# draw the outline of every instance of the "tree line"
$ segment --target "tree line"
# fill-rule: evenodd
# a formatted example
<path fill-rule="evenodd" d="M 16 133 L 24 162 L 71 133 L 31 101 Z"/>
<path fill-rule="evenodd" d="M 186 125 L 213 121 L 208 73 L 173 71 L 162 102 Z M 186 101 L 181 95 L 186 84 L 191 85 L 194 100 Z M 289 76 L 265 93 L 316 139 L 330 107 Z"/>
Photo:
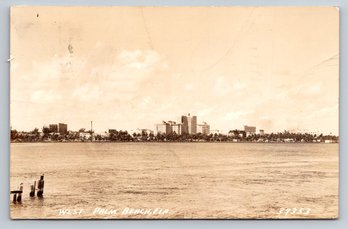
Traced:
<path fill-rule="evenodd" d="M 11 142 L 38 142 L 51 141 L 56 142 L 91 141 L 104 142 L 102 141 L 115 142 L 305 142 L 309 143 L 316 142 L 324 142 L 328 140 L 334 142 L 338 142 L 339 140 L 338 136 L 319 134 L 321 135 L 311 134 L 291 133 L 287 131 L 275 133 L 263 134 L 248 134 L 244 131 L 236 130 L 232 130 L 227 134 L 204 134 L 200 133 L 194 134 L 190 134 L 186 133 L 182 134 L 176 134 L 175 132 L 167 134 L 160 133 L 156 134 L 145 132 L 129 134 L 127 131 L 119 130 L 120 131 L 115 130 L 105 135 L 98 134 L 94 134 L 93 131 L 85 131 L 85 129 L 81 129 L 77 132 L 70 131 L 65 134 L 61 134 L 50 131 L 48 127 L 43 127 L 41 134 L 36 127 L 34 130 L 27 132 L 11 130 Z"/>

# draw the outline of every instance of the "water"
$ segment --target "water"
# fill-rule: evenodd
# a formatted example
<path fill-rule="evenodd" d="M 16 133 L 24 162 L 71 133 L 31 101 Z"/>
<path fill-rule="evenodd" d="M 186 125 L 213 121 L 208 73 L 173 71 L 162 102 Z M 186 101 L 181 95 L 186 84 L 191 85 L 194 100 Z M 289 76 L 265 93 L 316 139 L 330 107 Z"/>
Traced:
<path fill-rule="evenodd" d="M 24 194 L 22 204 L 10 204 L 11 218 L 333 218 L 338 216 L 338 144 L 266 144 L 244 143 L 27 143 L 20 144 L 11 144 L 11 190 L 16 189 L 20 182 L 24 182 Z M 43 172 L 45 176 L 44 199 L 29 199 L 29 187 Z M 142 209 L 161 209 L 165 214 L 134 214 L 123 212 L 125 208 Z M 305 213 L 295 210 L 293 214 L 285 212 L 287 208 L 306 208 Z M 112 214 L 97 214 L 93 211 L 97 208 L 111 211 Z M 59 215 L 60 209 L 71 209 L 71 214 Z M 83 209 L 81 214 L 72 214 L 76 209 Z"/>

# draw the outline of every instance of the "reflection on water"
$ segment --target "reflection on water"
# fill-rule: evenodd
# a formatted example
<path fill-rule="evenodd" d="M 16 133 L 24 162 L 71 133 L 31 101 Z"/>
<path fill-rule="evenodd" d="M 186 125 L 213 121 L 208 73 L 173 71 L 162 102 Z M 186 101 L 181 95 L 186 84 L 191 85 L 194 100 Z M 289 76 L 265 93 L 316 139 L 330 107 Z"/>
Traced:
<path fill-rule="evenodd" d="M 17 218 L 266 218 L 335 218 L 338 213 L 338 144 L 270 144 L 236 143 L 27 143 L 21 144 L 11 144 L 11 190 L 16 189 L 20 182 L 24 182 L 24 192 L 22 204 L 11 204 L 11 218 Z M 29 194 L 30 185 L 43 173 L 45 174 L 45 186 L 44 199 L 30 199 Z M 285 208 L 293 209 L 311 208 L 308 214 L 299 213 L 298 210 L 285 215 Z M 156 209 L 169 211 L 164 214 L 147 214 Z M 138 213 L 121 214 L 125 209 L 138 209 Z M 59 215 L 61 209 L 70 209 L 69 214 Z M 82 214 L 77 214 L 77 209 L 83 209 Z M 147 210 L 146 214 L 139 209 Z"/>

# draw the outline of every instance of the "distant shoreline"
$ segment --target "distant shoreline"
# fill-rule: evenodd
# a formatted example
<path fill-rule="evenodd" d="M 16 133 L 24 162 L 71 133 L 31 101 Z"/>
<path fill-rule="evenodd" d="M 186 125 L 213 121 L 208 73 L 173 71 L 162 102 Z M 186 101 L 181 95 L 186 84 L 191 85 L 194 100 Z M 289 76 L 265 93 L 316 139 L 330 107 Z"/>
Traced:
<path fill-rule="evenodd" d="M 87 144 L 88 143 L 97 143 L 95 144 L 108 143 L 112 144 L 119 143 L 125 144 L 128 143 L 134 143 L 138 144 L 143 143 L 149 144 L 154 143 L 163 143 L 167 144 L 176 143 L 202 143 L 200 144 L 209 143 L 220 143 L 218 144 L 224 143 L 228 144 L 230 143 L 234 144 L 243 143 L 264 144 L 339 144 L 339 142 L 332 142 L 328 143 L 322 142 L 262 142 L 242 141 L 238 142 L 228 141 L 191 141 L 193 142 L 187 141 L 92 141 L 94 142 L 88 141 L 83 142 L 81 141 L 70 141 L 72 142 L 67 141 L 63 142 L 53 141 L 49 142 L 43 141 L 38 141 L 36 142 L 10 142 L 10 144 L 24 144 L 28 143 L 33 144 L 38 143 L 53 144 L 57 143 L 61 144 L 74 143 L 74 144 L 81 143 Z"/>

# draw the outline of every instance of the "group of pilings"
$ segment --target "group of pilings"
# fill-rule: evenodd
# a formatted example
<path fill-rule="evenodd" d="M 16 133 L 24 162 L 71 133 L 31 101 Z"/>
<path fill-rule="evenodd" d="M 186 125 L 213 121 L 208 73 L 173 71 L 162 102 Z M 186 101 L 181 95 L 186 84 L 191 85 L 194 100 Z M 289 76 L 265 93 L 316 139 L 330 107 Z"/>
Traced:
<path fill-rule="evenodd" d="M 34 181 L 34 184 L 30 185 L 30 191 L 29 196 L 32 198 L 36 197 L 35 196 L 35 191 L 37 196 L 37 197 L 41 198 L 43 197 L 44 187 L 44 175 L 40 175 L 40 180 L 36 181 Z M 13 194 L 13 203 L 21 203 L 22 201 L 23 187 L 23 183 L 21 183 L 18 189 L 19 190 L 14 190 L 9 193 L 12 194 Z M 37 189 L 37 193 L 36 191 Z"/>

